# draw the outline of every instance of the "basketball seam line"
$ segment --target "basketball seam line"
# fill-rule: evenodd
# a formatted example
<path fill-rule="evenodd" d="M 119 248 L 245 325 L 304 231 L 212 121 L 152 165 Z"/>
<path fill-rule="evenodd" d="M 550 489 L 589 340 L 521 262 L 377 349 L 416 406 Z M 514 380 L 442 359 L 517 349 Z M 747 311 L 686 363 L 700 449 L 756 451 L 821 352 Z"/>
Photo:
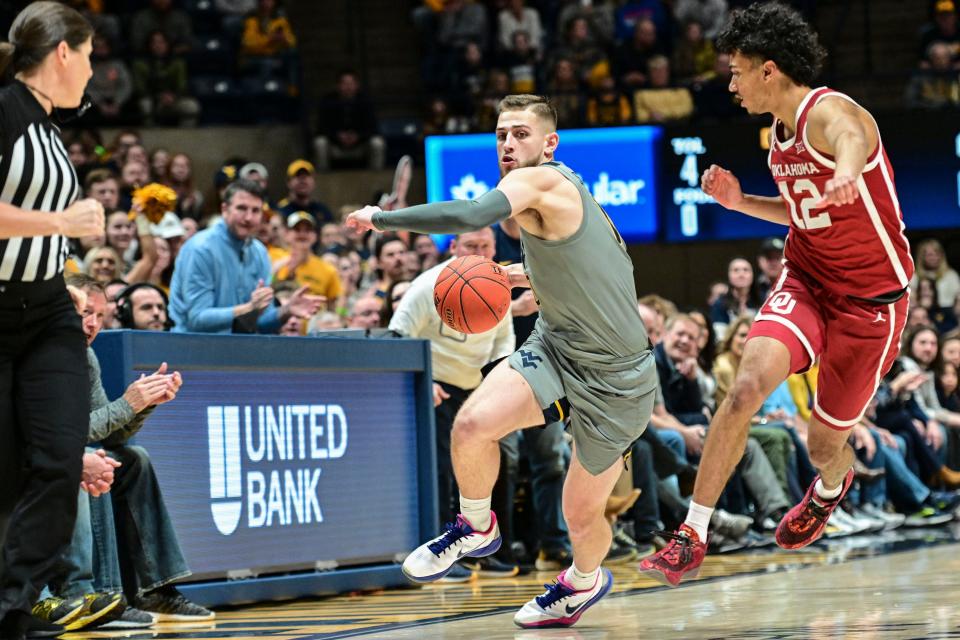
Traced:
<path fill-rule="evenodd" d="M 461 319 L 465 328 L 466 328 L 468 333 L 472 333 L 465 311 L 463 301 L 463 293 L 464 287 L 462 284 L 458 292 L 459 303 L 459 307 L 461 312 Z M 465 279 L 458 273 L 458 278 L 463 281 L 464 285 L 469 285 L 469 282 Z"/>
<path fill-rule="evenodd" d="M 473 285 L 468 280 L 464 279 L 464 284 L 470 287 L 477 296 L 484 304 L 489 310 L 496 319 L 498 315 L 493 308 Z M 463 308 L 462 295 L 462 291 L 463 287 L 461 287 L 461 309 Z M 466 322 L 466 314 L 464 314 L 464 319 Z M 498 317 L 497 323 L 501 320 Z"/>
<path fill-rule="evenodd" d="M 476 276 L 472 278 L 471 277 L 471 281 L 479 280 L 483 280 L 492 282 L 499 285 L 508 291 L 512 290 L 500 280 L 486 276 Z"/>

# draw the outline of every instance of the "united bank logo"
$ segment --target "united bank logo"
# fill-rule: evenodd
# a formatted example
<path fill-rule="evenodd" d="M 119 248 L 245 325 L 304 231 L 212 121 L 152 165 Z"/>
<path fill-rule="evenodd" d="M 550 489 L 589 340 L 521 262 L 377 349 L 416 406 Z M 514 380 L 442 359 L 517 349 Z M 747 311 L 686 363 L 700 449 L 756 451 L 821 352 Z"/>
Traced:
<path fill-rule="evenodd" d="M 340 405 L 285 405 L 207 406 L 211 511 L 217 530 L 227 537 L 238 529 L 245 511 L 247 528 L 306 525 L 324 521 L 318 491 L 321 474 L 320 462 L 344 457 L 348 446 L 348 423 L 346 414 Z"/>

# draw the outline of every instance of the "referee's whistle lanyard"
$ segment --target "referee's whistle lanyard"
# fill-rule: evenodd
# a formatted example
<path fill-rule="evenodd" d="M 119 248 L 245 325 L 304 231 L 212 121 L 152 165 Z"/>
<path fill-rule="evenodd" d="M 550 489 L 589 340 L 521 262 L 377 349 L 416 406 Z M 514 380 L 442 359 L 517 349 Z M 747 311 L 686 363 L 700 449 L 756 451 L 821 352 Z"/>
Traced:
<path fill-rule="evenodd" d="M 52 99 L 42 91 L 31 85 L 19 80 L 28 89 L 50 103 L 51 110 L 50 115 L 55 116 L 58 122 L 62 124 L 71 122 L 81 117 L 88 110 L 92 107 L 92 100 L 89 95 L 85 92 L 82 98 L 81 103 L 77 108 L 65 110 L 57 107 Z"/>

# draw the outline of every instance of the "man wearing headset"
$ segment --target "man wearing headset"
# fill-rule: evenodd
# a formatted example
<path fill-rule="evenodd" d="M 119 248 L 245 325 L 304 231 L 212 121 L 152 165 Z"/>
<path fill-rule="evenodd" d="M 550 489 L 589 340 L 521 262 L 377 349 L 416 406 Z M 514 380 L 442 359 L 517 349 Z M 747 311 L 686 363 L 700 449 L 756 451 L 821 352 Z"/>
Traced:
<path fill-rule="evenodd" d="M 167 309 L 168 297 L 162 289 L 150 283 L 136 283 L 126 288 L 116 296 L 117 312 L 117 319 L 121 328 L 140 330 L 161 331 L 167 331 L 174 325 L 168 318 Z"/>

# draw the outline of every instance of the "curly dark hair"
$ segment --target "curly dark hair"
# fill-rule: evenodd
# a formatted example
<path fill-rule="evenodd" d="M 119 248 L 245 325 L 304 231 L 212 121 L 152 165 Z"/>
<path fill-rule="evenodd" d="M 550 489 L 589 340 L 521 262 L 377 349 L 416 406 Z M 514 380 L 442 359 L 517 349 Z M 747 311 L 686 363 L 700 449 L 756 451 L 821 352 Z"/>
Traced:
<path fill-rule="evenodd" d="M 746 8 L 733 11 L 726 27 L 717 38 L 718 49 L 724 53 L 738 52 L 743 55 L 774 61 L 781 71 L 798 84 L 810 86 L 819 74 L 827 51 L 820 45 L 817 34 L 795 9 L 776 2 L 767 3 L 755 2 Z"/>

